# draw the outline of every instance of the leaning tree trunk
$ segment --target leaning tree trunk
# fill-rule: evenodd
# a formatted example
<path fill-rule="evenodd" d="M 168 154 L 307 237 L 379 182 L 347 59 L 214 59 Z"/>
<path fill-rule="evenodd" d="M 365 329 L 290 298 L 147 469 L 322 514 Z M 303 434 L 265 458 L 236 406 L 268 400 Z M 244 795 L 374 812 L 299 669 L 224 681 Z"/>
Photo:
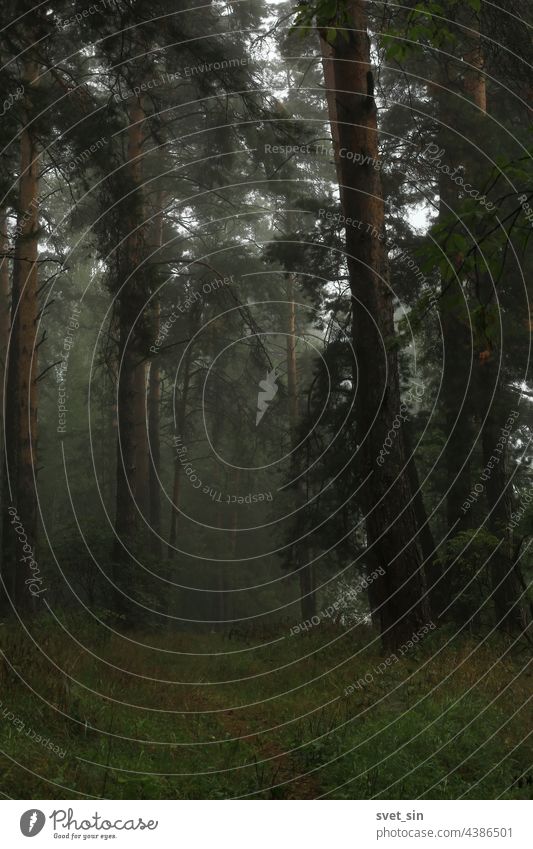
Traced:
<path fill-rule="evenodd" d="M 20 543 L 11 526 L 13 516 L 7 512 L 8 505 L 15 509 L 27 539 L 27 543 L 34 554 L 37 540 L 38 514 L 35 484 L 37 425 L 37 381 L 38 262 L 39 196 L 39 176 L 40 152 L 31 117 L 32 106 L 28 97 L 25 106 L 25 124 L 20 135 L 20 164 L 17 235 L 14 243 L 11 327 L 7 357 L 7 371 L 5 429 L 4 529 L 3 534 L 4 570 L 7 592 L 18 611 L 26 611 L 32 608 L 32 598 L 25 581 L 33 575 L 22 560 L 23 554 L 30 556 Z M 27 92 L 36 84 L 38 77 L 38 64 L 27 59 L 22 76 Z"/>
<path fill-rule="evenodd" d="M 330 122 L 338 121 L 339 166 L 342 185 L 341 199 L 344 216 L 353 220 L 346 227 L 347 262 L 352 296 L 353 340 L 357 360 L 356 375 L 356 411 L 363 483 L 360 492 L 362 506 L 365 513 L 368 545 L 386 574 L 375 585 L 379 593 L 382 640 L 387 648 L 396 648 L 430 620 L 430 616 L 412 492 L 410 488 L 402 432 L 398 433 L 386 462 L 380 468 L 377 459 L 401 405 L 398 360 L 394 345 L 394 306 L 388 278 L 387 256 L 384 240 L 384 207 L 378 161 L 377 111 L 373 95 L 373 78 L 370 62 L 365 0 L 350 0 L 343 10 L 350 23 L 340 22 L 345 32 L 336 34 L 331 55 L 323 54 L 323 61 L 332 63 L 327 78 L 333 81 L 336 94 L 336 115 L 330 115 Z M 335 22 L 319 22 L 324 46 L 327 26 L 335 27 Z M 354 159 L 341 155 L 344 148 Z"/>

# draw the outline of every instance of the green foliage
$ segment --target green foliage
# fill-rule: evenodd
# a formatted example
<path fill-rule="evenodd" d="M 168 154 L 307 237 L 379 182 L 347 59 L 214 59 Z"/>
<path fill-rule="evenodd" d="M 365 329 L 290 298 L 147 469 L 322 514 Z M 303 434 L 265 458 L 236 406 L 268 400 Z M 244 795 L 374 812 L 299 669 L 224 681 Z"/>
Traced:
<path fill-rule="evenodd" d="M 430 47 L 445 51 L 452 52 L 459 43 L 458 31 L 450 25 L 457 10 L 464 10 L 465 5 L 475 13 L 479 13 L 481 8 L 481 0 L 450 0 L 444 5 L 434 0 L 426 0 L 416 4 L 408 13 L 404 23 L 401 27 L 391 28 L 381 36 L 381 42 L 388 59 L 401 63 L 411 56 L 423 53 L 424 48 Z"/>
<path fill-rule="evenodd" d="M 308 35 L 315 27 L 321 30 L 328 43 L 334 45 L 339 36 L 347 43 L 349 39 L 350 17 L 344 0 L 315 0 L 309 2 L 305 0 L 297 5 L 295 11 L 296 18 L 292 28 L 293 32 L 297 30 L 302 38 Z"/>

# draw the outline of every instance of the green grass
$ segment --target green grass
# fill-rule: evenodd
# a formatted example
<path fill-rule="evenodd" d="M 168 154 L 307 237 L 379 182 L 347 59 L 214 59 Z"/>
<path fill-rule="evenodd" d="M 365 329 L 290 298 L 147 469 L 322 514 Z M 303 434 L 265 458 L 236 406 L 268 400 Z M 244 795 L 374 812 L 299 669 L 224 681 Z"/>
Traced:
<path fill-rule="evenodd" d="M 349 695 L 344 690 L 384 660 L 374 634 L 361 628 L 345 636 L 326 624 L 303 636 L 288 637 L 288 630 L 235 640 L 220 635 L 130 634 L 128 640 L 93 632 L 65 619 L 64 627 L 76 635 L 79 645 L 59 629 L 40 624 L 33 625 L 33 641 L 6 624 L 1 628 L 3 657 L 0 713 L 1 769 L 0 792 L 12 798 L 272 798 L 498 798 L 531 798 L 531 683 L 530 654 L 523 646 L 511 648 L 504 642 L 461 637 L 446 644 L 452 634 L 441 631 Z M 28 727 L 66 753 L 62 758 L 26 734 Z"/>

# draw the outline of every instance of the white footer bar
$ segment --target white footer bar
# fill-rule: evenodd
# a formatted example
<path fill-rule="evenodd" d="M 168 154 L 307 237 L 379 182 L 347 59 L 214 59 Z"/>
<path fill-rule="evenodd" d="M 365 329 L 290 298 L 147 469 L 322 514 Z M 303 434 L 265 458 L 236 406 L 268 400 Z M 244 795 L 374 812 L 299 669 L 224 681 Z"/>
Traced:
<path fill-rule="evenodd" d="M 189 849 L 328 849 L 366 849 L 371 846 L 422 849 L 445 847 L 488 849 L 533 849 L 532 824 L 533 802 L 521 801 L 254 801 L 109 800 L 97 801 L 7 801 L 1 801 L 2 843 L 5 847 L 79 845 L 130 847 L 185 847 Z M 35 837 L 35 844 L 29 844 L 27 839 Z"/>

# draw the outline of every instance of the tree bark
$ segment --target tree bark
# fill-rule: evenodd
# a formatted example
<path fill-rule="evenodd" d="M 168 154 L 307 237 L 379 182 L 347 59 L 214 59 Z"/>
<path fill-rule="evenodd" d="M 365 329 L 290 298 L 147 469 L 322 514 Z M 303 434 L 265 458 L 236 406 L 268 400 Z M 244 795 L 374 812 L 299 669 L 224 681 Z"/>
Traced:
<path fill-rule="evenodd" d="M 328 111 L 334 156 L 334 161 L 339 189 L 339 194 L 342 202 L 343 185 L 340 156 L 341 145 L 339 131 L 339 125 L 337 109 L 337 99 L 335 85 L 334 62 L 334 47 L 321 35 L 320 40 L 326 99 Z"/>
<path fill-rule="evenodd" d="M 298 437 L 299 409 L 296 345 L 296 314 L 294 278 L 290 273 L 287 280 L 288 328 L 286 339 L 288 399 L 289 407 L 289 425 L 292 449 L 296 446 Z M 296 546 L 300 554 L 299 561 L 297 566 L 300 586 L 300 597 L 301 615 L 304 620 L 311 618 L 316 614 L 316 583 L 311 553 L 304 539 Z M 307 497 L 306 489 L 304 482 L 300 479 L 301 484 L 299 488 L 305 501 Z"/>
<path fill-rule="evenodd" d="M 161 507 L 160 484 L 159 480 L 161 451 L 160 444 L 160 421 L 161 383 L 159 363 L 156 355 L 150 363 L 148 396 L 148 435 L 151 458 L 149 470 L 149 500 L 150 524 L 155 533 L 152 543 L 156 556 L 161 557 L 162 549 L 160 537 L 161 533 Z M 163 244 L 163 212 L 164 200 L 163 193 L 159 191 L 156 202 L 158 211 L 154 224 L 154 251 L 160 250 Z M 156 339 L 160 328 L 160 301 L 159 294 L 155 294 L 153 299 L 154 319 L 154 336 Z"/>
<path fill-rule="evenodd" d="M 135 427 L 137 432 L 136 441 L 136 501 L 138 510 L 143 518 L 148 522 L 150 511 L 150 461 L 148 441 L 149 415 L 148 397 L 149 389 L 149 362 L 137 364 L 135 370 Z M 140 520 L 140 537 L 144 539 L 148 536 L 146 526 Z"/>
<path fill-rule="evenodd" d="M 0 396 L 1 408 L 3 411 L 4 389 L 4 376 L 6 364 L 7 344 L 10 326 L 10 284 L 9 261 L 7 254 L 9 250 L 9 243 L 7 235 L 7 211 L 4 209 L 0 211 L 0 361 L 2 368 L 2 381 L 0 387 Z M 3 417 L 1 427 L 3 427 Z"/>
<path fill-rule="evenodd" d="M 470 515 L 461 509 L 471 491 L 471 460 L 469 455 L 475 442 L 471 395 L 472 377 L 471 368 L 473 350 L 466 297 L 460 275 L 455 269 L 461 265 L 462 257 L 450 255 L 450 269 L 441 278 L 441 319 L 444 352 L 442 394 L 446 445 L 444 449 L 447 494 L 446 499 L 448 529 L 455 535 L 469 527 Z M 483 59 L 480 35 L 476 29 L 475 17 L 469 8 L 461 11 L 470 30 L 466 46 L 464 74 L 455 76 L 448 61 L 443 60 L 438 98 L 439 127 L 438 145 L 442 152 L 439 156 L 442 165 L 447 165 L 451 173 L 462 165 L 461 157 L 456 161 L 453 154 L 457 147 L 457 134 L 455 129 L 457 118 L 457 98 L 452 92 L 458 85 L 484 115 L 487 109 L 486 82 L 482 71 Z M 438 181 L 439 201 L 439 225 L 447 223 L 456 230 L 458 226 L 454 216 L 458 200 L 457 188 L 450 176 L 440 169 Z"/>
<path fill-rule="evenodd" d="M 410 423 L 406 422 L 404 426 L 404 437 L 405 451 L 409 458 L 408 471 L 411 490 L 414 494 L 414 506 L 419 534 L 430 600 L 432 595 L 432 587 L 442 575 L 442 566 L 435 560 L 436 546 L 430 523 L 428 519 L 416 463 L 410 429 Z M 436 611 L 432 604 L 432 610 Z"/>
<path fill-rule="evenodd" d="M 470 514 L 462 512 L 461 508 L 471 491 L 471 461 L 469 455 L 475 441 L 471 404 L 471 384 L 472 342 L 468 319 L 466 295 L 457 269 L 463 258 L 453 256 L 447 251 L 451 266 L 441 277 L 440 318 L 443 337 L 442 393 L 444 437 L 446 441 L 443 452 L 446 486 L 446 519 L 448 529 L 453 536 L 469 527 Z M 454 161 L 455 140 L 452 129 L 455 123 L 454 101 L 450 102 L 451 95 L 442 87 L 439 97 L 439 127 L 438 144 L 442 151 L 442 162 L 452 171 L 462 163 Z M 448 175 L 439 170 L 438 186 L 439 198 L 439 226 L 449 225 L 455 229 L 459 226 L 453 212 L 457 207 L 457 187 Z"/>
<path fill-rule="evenodd" d="M 294 281 L 292 275 L 288 275 L 287 285 L 288 327 L 286 338 L 288 399 L 289 407 L 289 422 L 291 441 L 292 447 L 296 446 L 299 415 L 298 396 L 297 366 L 296 351 L 296 313 L 294 285 Z"/>
<path fill-rule="evenodd" d="M 160 471 L 161 456 L 160 441 L 160 416 L 161 394 L 161 382 L 159 364 L 155 358 L 150 362 L 148 393 L 148 435 L 150 455 L 149 476 L 149 515 L 151 527 L 154 533 L 152 537 L 151 546 L 156 556 L 160 558 L 162 553 L 161 532 L 162 528 L 161 523 Z M 155 327 L 159 329 L 160 317 L 159 301 L 155 306 Z"/>
<path fill-rule="evenodd" d="M 7 212 L 4 208 L 0 213 L 0 338 L 0 361 L 1 367 L 0 404 L 1 413 L 0 430 L 1 441 L 3 446 L 4 408 L 4 382 L 7 376 L 6 368 L 7 364 L 7 345 L 10 327 L 10 274 L 8 253 L 9 249 L 9 242 L 7 234 Z"/>
<path fill-rule="evenodd" d="M 469 42 L 470 42 L 469 48 L 466 53 L 464 59 L 468 66 L 465 72 L 464 79 L 464 89 L 465 93 L 479 109 L 483 114 L 487 114 L 487 101 L 486 78 L 484 72 L 485 64 L 481 36 L 476 24 L 474 20 L 470 24 Z"/>
<path fill-rule="evenodd" d="M 1 400 L 0 441 L 3 449 L 4 443 L 4 386 L 7 379 L 7 345 L 10 327 L 10 284 L 9 261 L 7 255 L 9 248 L 9 242 L 7 236 L 7 212 L 4 208 L 0 213 L 0 250 L 2 254 L 0 258 L 0 351 L 1 373 L 0 398 Z M 3 461 L 0 465 L 0 490 L 2 494 L 2 515 L 3 517 L 8 505 L 4 503 L 5 497 L 5 472 Z M 4 593 L 0 593 L 0 612 L 7 608 L 8 603 Z M 6 567 L 1 557 L 0 562 L 0 574 L 4 580 L 7 580 Z M 4 532 L 9 530 L 2 528 L 2 541 Z M 4 544 L 1 549 L 4 551 Z"/>
<path fill-rule="evenodd" d="M 11 526 L 12 516 L 6 512 L 9 505 L 15 508 L 26 535 L 28 544 L 34 553 L 37 542 L 38 512 L 34 479 L 36 464 L 37 440 L 37 361 L 38 277 L 39 183 L 40 149 L 32 123 L 33 107 L 27 95 L 25 105 L 25 124 L 20 135 L 20 165 L 17 233 L 14 246 L 11 327 L 11 333 L 7 355 L 7 371 L 5 437 L 6 454 L 3 546 L 4 550 L 4 574 L 8 592 L 15 607 L 20 611 L 28 611 L 33 607 L 31 594 L 24 582 L 33 576 L 22 561 L 22 547 Z M 35 85 L 38 78 L 38 64 L 28 59 L 24 63 L 23 80 L 27 92 Z"/>
<path fill-rule="evenodd" d="M 118 302 L 119 358 L 117 419 L 118 423 L 116 517 L 115 525 L 116 535 L 113 550 L 116 583 L 127 580 L 126 571 L 130 562 L 128 551 L 133 552 L 137 546 L 138 517 L 136 502 L 148 488 L 143 458 L 147 453 L 146 424 L 146 376 L 145 353 L 141 343 L 142 316 L 147 298 L 141 268 L 144 249 L 144 207 L 142 193 L 142 129 L 145 116 L 141 100 L 136 97 L 131 104 L 129 114 L 127 168 L 131 193 L 126 200 L 128 211 L 127 226 L 120 292 Z M 124 612 L 125 600 L 118 590 L 117 604 L 119 611 Z"/>
<path fill-rule="evenodd" d="M 182 464 L 177 456 L 174 463 L 174 472 L 173 489 L 169 536 L 169 543 L 167 551 L 167 555 L 168 559 L 173 559 L 175 555 L 175 548 L 177 537 L 177 531 L 179 519 L 179 508 L 181 496 L 181 474 Z M 186 420 L 188 400 L 190 387 L 192 356 L 192 344 L 189 344 L 184 355 L 183 362 L 183 386 L 177 418 L 177 435 L 185 439 Z"/>
<path fill-rule="evenodd" d="M 530 623 L 519 572 L 519 564 L 515 561 L 511 528 L 512 500 L 512 489 L 509 479 L 508 456 L 508 436 L 501 435 L 510 410 L 509 404 L 504 411 L 501 404 L 503 393 L 499 386 L 497 361 L 481 363 L 478 370 L 482 395 L 486 402 L 483 409 L 482 440 L 483 466 L 490 471 L 484 485 L 489 514 L 487 518 L 488 529 L 501 543 L 489 561 L 494 607 L 498 629 L 513 634 L 525 632 Z"/>
<path fill-rule="evenodd" d="M 344 216 L 354 222 L 346 226 L 347 263 L 352 297 L 352 333 L 357 360 L 356 375 L 356 410 L 359 446 L 364 483 L 360 491 L 366 519 L 367 542 L 386 574 L 375 584 L 379 592 L 382 639 L 385 648 L 396 648 L 430 620 L 430 616 L 415 513 L 409 481 L 402 433 L 400 429 L 385 463 L 379 467 L 377 459 L 400 408 L 399 368 L 394 344 L 394 305 L 389 285 L 384 226 L 384 207 L 378 161 L 377 111 L 373 95 L 373 79 L 370 62 L 370 43 L 367 28 L 365 0 L 351 0 L 344 9 L 350 28 L 336 34 L 331 57 L 323 56 L 323 61 L 332 63 L 329 78 L 333 81 L 337 108 L 330 121 L 338 120 L 339 163 L 342 189 L 341 198 Z M 358 160 L 348 159 L 343 151 L 358 155 Z M 323 44 L 326 29 L 321 32 Z"/>
<path fill-rule="evenodd" d="M 489 515 L 487 521 L 488 530 L 502 543 L 490 559 L 490 569 L 495 617 L 500 630 L 512 634 L 525 633 L 531 623 L 526 599 L 523 594 L 523 581 L 513 548 L 513 534 L 510 526 L 512 510 L 512 486 L 510 482 L 508 456 L 508 438 L 504 442 L 501 455 L 495 451 L 502 443 L 502 433 L 508 420 L 511 405 L 499 369 L 499 359 L 496 340 L 492 339 L 489 343 L 488 359 L 481 355 L 487 350 L 477 352 L 476 380 L 480 405 L 478 417 L 482 423 L 481 432 L 483 466 L 485 470 L 491 461 L 490 473 L 485 483 L 485 492 Z M 470 32 L 470 46 L 464 60 L 471 65 L 464 75 L 464 92 L 477 107 L 482 119 L 487 113 L 488 106 L 482 42 L 479 31 Z M 479 294 L 484 308 L 490 305 L 493 298 L 493 280 L 486 274 L 482 274 L 478 284 Z M 484 120 L 477 124 L 483 132 Z M 495 456 L 499 461 L 494 463 Z"/>

